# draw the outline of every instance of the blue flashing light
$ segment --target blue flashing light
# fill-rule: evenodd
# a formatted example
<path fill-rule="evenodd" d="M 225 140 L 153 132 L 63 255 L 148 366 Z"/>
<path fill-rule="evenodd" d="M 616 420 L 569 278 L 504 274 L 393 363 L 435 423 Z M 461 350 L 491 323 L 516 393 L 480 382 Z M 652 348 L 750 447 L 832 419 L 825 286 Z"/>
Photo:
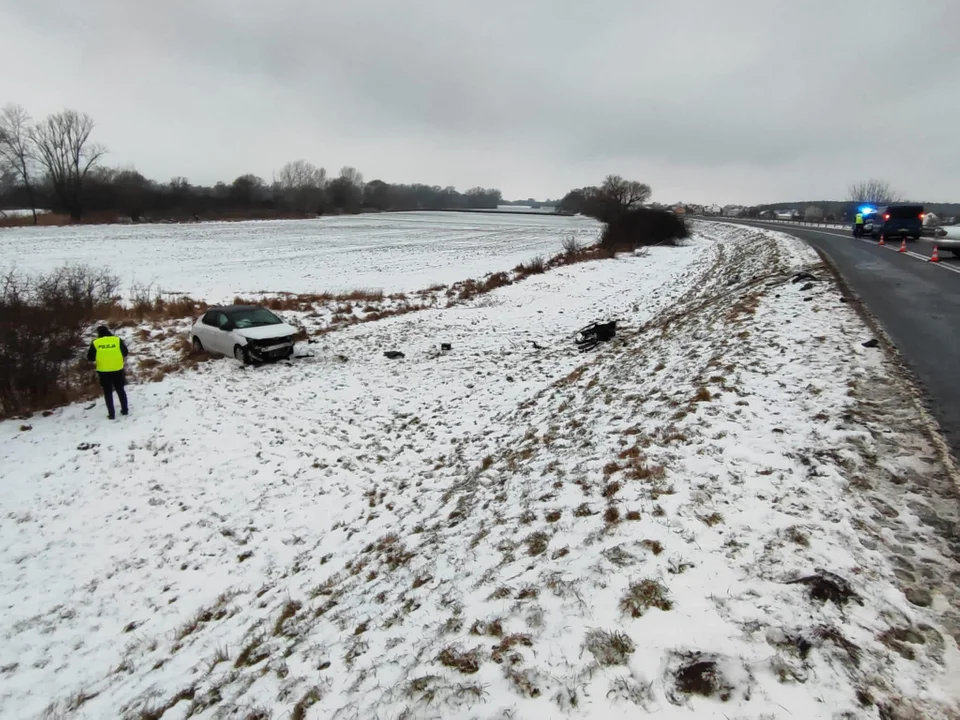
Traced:
<path fill-rule="evenodd" d="M 864 206 L 859 209 L 859 211 L 863 214 L 867 215 L 876 212 L 876 209 L 872 207 L 868 206 Z"/>

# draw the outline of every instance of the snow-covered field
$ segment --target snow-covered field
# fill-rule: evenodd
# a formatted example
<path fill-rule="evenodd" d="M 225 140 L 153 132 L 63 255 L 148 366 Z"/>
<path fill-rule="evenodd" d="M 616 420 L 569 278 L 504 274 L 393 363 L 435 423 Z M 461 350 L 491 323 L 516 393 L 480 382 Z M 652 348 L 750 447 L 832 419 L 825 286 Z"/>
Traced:
<path fill-rule="evenodd" d="M 0 269 L 14 267 L 29 273 L 46 271 L 66 263 L 109 267 L 128 289 L 133 283 L 152 284 L 167 292 L 186 293 L 213 303 L 264 292 L 318 293 L 377 288 L 388 293 L 412 291 L 438 284 L 448 284 L 490 272 L 505 271 L 536 256 L 550 257 L 559 253 L 563 239 L 573 235 L 586 245 L 596 238 L 600 225 L 590 218 L 576 217 L 441 212 L 437 213 L 400 213 L 318 218 L 313 220 L 141 225 L 98 225 L 67 227 L 25 227 L 0 230 Z"/>
<path fill-rule="evenodd" d="M 33 212 L 30 208 L 25 209 L 12 209 L 0 210 L 0 217 L 27 217 L 32 216 Z M 38 215 L 47 214 L 51 211 L 44 209 L 37 209 L 36 211 Z"/>
<path fill-rule="evenodd" d="M 923 420 L 882 350 L 861 347 L 869 332 L 807 247 L 787 236 L 757 228 L 704 224 L 687 247 L 560 268 L 452 307 L 426 310 L 330 332 L 298 362 L 250 369 L 224 358 L 130 391 L 132 416 L 108 424 L 100 407 L 71 406 L 48 417 L 0 424 L 3 507 L 0 525 L 0 716 L 16 718 L 598 718 L 954 718 L 960 710 L 956 564 L 941 531 L 950 514 L 939 493 L 953 481 L 923 433 Z M 589 320 L 618 318 L 617 339 L 589 355 L 577 355 L 571 335 Z M 811 286 L 790 281 L 802 269 L 818 276 Z M 400 362 L 382 357 L 391 348 L 407 354 Z"/>

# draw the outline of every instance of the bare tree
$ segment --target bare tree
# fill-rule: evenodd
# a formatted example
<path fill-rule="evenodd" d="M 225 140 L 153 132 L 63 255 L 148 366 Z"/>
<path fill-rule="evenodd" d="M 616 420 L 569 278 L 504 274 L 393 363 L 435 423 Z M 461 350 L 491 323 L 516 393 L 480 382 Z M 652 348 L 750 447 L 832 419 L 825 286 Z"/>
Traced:
<path fill-rule="evenodd" d="M 892 189 L 888 182 L 876 179 L 851 184 L 848 191 L 849 200 L 856 203 L 887 204 L 902 201 L 902 195 Z"/>
<path fill-rule="evenodd" d="M 364 183 L 363 180 L 363 175 L 354 168 L 352 167 L 346 166 L 340 169 L 340 177 L 356 187 L 362 187 Z"/>
<path fill-rule="evenodd" d="M 326 183 L 326 171 L 323 167 L 318 168 L 308 161 L 301 159 L 284 164 L 278 175 L 278 181 L 282 190 L 296 190 L 304 188 L 322 188 Z"/>
<path fill-rule="evenodd" d="M 31 129 L 29 135 L 35 149 L 37 159 L 46 171 L 50 182 L 59 201 L 69 212 L 73 220 L 79 220 L 82 213 L 82 186 L 89 172 L 107 151 L 103 146 L 89 141 L 95 122 L 89 115 L 72 110 L 66 110 L 49 116 Z"/>
<path fill-rule="evenodd" d="M 619 205 L 623 212 L 638 207 L 649 199 L 652 193 L 650 186 L 636 181 L 629 181 L 618 175 L 608 175 L 600 188 L 600 193 L 607 199 Z"/>
<path fill-rule="evenodd" d="M 23 107 L 13 104 L 7 104 L 0 113 L 0 162 L 12 175 L 16 183 L 20 184 L 25 188 L 32 213 L 34 226 L 38 223 L 32 173 L 35 164 L 32 152 L 30 137 L 30 116 Z"/>

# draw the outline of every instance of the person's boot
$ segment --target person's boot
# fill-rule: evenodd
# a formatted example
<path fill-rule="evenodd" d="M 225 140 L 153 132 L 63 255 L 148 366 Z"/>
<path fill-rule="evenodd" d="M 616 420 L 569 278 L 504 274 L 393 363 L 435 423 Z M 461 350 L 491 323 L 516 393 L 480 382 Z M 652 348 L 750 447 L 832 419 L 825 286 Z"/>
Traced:
<path fill-rule="evenodd" d="M 129 409 L 125 408 L 121 410 L 121 415 L 123 416 L 127 416 L 129 413 Z"/>
<path fill-rule="evenodd" d="M 108 416 L 107 416 L 109 420 L 115 420 L 115 414 L 108 414 Z"/>

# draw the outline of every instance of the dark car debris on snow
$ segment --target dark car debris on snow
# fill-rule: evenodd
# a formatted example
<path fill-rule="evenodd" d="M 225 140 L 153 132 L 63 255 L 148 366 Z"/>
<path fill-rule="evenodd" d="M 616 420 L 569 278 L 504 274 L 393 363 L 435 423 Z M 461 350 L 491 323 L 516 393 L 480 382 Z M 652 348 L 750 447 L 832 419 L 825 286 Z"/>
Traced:
<path fill-rule="evenodd" d="M 605 323 L 599 323 L 595 322 L 581 329 L 578 333 L 575 341 L 580 351 L 583 352 L 590 350 L 598 346 L 600 342 L 607 342 L 613 339 L 616 335 L 617 321 L 613 320 Z"/>

